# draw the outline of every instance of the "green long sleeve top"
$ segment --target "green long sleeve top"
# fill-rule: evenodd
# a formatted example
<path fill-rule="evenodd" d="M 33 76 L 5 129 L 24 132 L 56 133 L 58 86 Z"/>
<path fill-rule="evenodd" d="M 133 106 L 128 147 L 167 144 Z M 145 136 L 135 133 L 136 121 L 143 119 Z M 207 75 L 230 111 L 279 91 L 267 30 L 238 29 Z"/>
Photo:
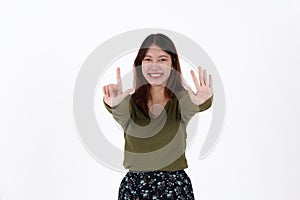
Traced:
<path fill-rule="evenodd" d="M 140 109 L 134 102 L 130 94 L 117 105 L 118 106 L 111 107 L 103 101 L 105 107 L 112 115 L 116 121 L 120 124 L 124 131 L 125 146 L 123 166 L 131 171 L 152 171 L 156 170 L 171 171 L 181 170 L 188 167 L 188 166 L 185 154 L 186 144 L 186 127 L 191 118 L 198 112 L 204 111 L 211 107 L 213 99 L 213 96 L 208 99 L 200 105 L 196 105 L 191 101 L 187 91 L 182 91 L 174 98 L 169 100 L 165 106 L 163 111 L 155 118 L 151 118 Z"/>

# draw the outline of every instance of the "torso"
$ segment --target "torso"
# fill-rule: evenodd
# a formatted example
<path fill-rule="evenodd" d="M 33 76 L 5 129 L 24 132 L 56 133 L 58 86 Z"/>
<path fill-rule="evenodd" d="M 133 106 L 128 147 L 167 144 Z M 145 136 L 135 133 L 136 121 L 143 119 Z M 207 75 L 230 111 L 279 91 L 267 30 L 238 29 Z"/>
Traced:
<path fill-rule="evenodd" d="M 165 99 L 163 102 L 159 103 L 154 103 L 154 104 L 150 101 L 152 100 L 149 100 L 147 105 L 148 105 L 149 110 L 149 114 L 151 118 L 157 118 L 161 113 L 165 107 L 169 100 L 169 98 Z"/>

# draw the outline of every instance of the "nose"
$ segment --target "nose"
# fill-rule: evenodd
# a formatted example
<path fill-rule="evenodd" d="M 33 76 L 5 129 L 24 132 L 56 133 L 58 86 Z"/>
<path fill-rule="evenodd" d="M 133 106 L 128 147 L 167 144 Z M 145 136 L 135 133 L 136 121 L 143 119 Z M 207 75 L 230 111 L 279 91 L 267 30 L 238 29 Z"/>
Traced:
<path fill-rule="evenodd" d="M 148 68 L 152 70 L 150 71 L 159 71 L 163 70 L 164 66 L 161 65 L 156 63 L 153 63 L 148 66 L 151 68 Z"/>

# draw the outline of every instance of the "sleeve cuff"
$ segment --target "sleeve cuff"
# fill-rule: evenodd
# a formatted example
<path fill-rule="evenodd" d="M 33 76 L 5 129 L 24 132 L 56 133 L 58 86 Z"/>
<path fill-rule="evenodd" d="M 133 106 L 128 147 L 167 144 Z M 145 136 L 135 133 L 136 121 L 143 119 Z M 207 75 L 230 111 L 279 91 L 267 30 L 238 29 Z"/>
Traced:
<path fill-rule="evenodd" d="M 201 104 L 200 103 L 199 108 L 200 112 L 203 111 L 204 111 L 211 107 L 213 100 L 213 94 L 211 97 Z"/>

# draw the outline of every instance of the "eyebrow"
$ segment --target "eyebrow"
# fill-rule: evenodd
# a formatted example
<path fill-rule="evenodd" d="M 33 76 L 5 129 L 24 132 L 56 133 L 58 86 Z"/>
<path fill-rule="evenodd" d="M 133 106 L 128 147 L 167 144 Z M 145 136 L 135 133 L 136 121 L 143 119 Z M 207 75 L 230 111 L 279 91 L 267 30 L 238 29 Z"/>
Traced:
<path fill-rule="evenodd" d="M 160 57 L 159 55 L 159 59 L 161 57 L 169 57 L 165 55 L 161 55 Z M 145 55 L 145 57 L 153 57 L 150 55 Z"/>

